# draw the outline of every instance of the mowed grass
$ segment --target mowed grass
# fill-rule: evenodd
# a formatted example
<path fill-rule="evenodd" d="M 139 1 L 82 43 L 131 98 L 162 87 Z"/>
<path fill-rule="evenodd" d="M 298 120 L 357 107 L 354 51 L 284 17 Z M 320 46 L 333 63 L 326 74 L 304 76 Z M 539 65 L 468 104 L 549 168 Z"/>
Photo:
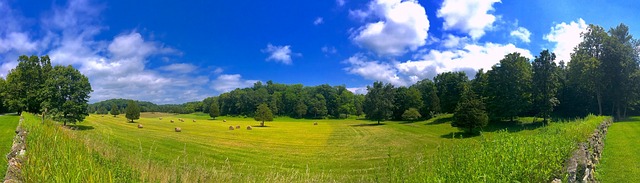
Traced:
<path fill-rule="evenodd" d="M 262 181 L 257 178 L 271 178 L 275 180 L 359 181 L 368 179 L 383 171 L 385 160 L 391 154 L 397 157 L 412 157 L 426 152 L 433 153 L 441 142 L 459 140 L 445 138 L 459 130 L 442 121 L 449 121 L 452 115 L 445 115 L 441 118 L 414 123 L 386 122 L 380 125 L 364 120 L 315 120 L 284 118 L 277 118 L 272 122 L 266 122 L 266 127 L 259 127 L 259 123 L 251 118 L 231 117 L 222 117 L 212 120 L 205 114 L 167 115 L 160 118 L 161 114 L 143 114 L 141 119 L 131 123 L 126 122 L 125 116 L 91 115 L 79 126 L 82 130 L 78 133 L 85 136 L 87 140 L 101 143 L 88 143 L 96 149 L 116 149 L 111 156 L 125 157 L 140 169 L 144 180 L 159 181 L 171 181 L 175 180 L 192 181 L 231 180 Z M 240 129 L 229 130 L 229 126 L 240 126 Z M 180 127 L 183 132 L 174 132 L 174 127 Z M 142 124 L 145 128 L 138 129 L 137 124 Z M 253 126 L 252 130 L 247 130 L 246 126 Z M 180 123 L 179 118 L 185 119 Z"/>
<path fill-rule="evenodd" d="M 9 153 L 11 149 L 13 142 L 13 138 L 16 136 L 15 131 L 19 122 L 19 116 L 12 114 L 8 114 L 0 116 L 0 154 L 5 155 Z M 7 161 L 6 157 L 2 156 L 0 162 L 0 175 L 4 176 L 6 172 L 7 168 Z"/>
<path fill-rule="evenodd" d="M 633 117 L 627 120 L 615 123 L 609 127 L 605 142 L 604 150 L 601 161 L 597 168 L 597 177 L 600 182 L 640 182 L 640 117 Z"/>

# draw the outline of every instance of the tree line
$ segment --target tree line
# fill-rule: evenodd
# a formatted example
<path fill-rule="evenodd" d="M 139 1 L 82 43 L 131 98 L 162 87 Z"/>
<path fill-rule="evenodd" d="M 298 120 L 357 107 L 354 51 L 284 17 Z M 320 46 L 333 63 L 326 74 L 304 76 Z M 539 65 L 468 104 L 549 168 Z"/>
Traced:
<path fill-rule="evenodd" d="M 82 74 L 72 66 L 52 66 L 50 58 L 47 56 L 40 57 L 23 55 L 18 57 L 18 63 L 16 67 L 10 70 L 5 79 L 0 77 L 0 112 L 26 112 L 40 114 L 51 116 L 55 120 L 65 123 L 74 123 L 83 120 L 88 114 L 87 110 L 89 95 L 92 91 L 88 78 Z"/>

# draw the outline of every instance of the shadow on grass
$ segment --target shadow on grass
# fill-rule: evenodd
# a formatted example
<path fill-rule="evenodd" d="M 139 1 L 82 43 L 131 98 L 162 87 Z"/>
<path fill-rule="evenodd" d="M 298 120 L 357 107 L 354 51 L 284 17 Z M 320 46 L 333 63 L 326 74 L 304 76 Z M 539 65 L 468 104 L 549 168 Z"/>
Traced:
<path fill-rule="evenodd" d="M 369 123 L 357 124 L 351 125 L 349 126 L 358 127 L 362 127 L 375 126 L 379 126 L 385 125 L 387 124 L 383 123 L 378 124 L 376 121 L 375 123 Z"/>
<path fill-rule="evenodd" d="M 93 126 L 83 125 L 79 125 L 75 124 L 77 125 L 69 125 L 66 127 L 72 130 L 84 131 L 85 130 L 93 130 L 94 128 Z"/>
<path fill-rule="evenodd" d="M 440 118 L 435 120 L 431 122 L 424 124 L 427 125 L 436 125 L 448 122 L 453 121 L 453 116 L 449 117 L 443 118 Z"/>
<path fill-rule="evenodd" d="M 459 139 L 475 137 L 480 135 L 480 133 L 475 133 L 457 132 L 453 132 L 439 136 L 442 138 L 453 139 Z"/>
<path fill-rule="evenodd" d="M 544 122 L 534 122 L 524 123 L 516 121 L 512 122 L 508 121 L 498 121 L 494 122 L 490 122 L 490 124 L 485 127 L 484 127 L 482 131 L 487 132 L 495 132 L 501 130 L 505 130 L 508 132 L 517 132 L 525 130 L 531 130 L 539 128 L 544 126 Z"/>

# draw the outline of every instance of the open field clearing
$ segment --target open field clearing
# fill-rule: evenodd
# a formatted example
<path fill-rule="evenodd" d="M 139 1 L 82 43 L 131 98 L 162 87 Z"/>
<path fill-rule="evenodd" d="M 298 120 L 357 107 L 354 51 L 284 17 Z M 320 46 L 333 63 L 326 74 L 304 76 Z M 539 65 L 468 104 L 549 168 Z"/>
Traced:
<path fill-rule="evenodd" d="M 153 118 L 145 117 L 152 114 L 143 114 L 141 119 L 129 124 L 123 116 L 91 115 L 74 130 L 59 128 L 49 122 L 43 126 L 35 116 L 27 115 L 26 127 L 32 131 L 28 144 L 36 144 L 28 154 L 29 161 L 25 172 L 29 182 L 37 182 L 49 179 L 88 182 L 116 182 L 125 181 L 162 182 L 209 182 L 213 181 L 270 182 L 325 182 L 330 181 L 347 182 L 380 181 L 386 182 L 415 181 L 427 182 L 440 181 L 486 180 L 491 181 L 519 180 L 523 182 L 548 180 L 560 175 L 559 169 L 577 141 L 586 137 L 605 117 L 591 117 L 587 120 L 567 123 L 554 123 L 547 127 L 531 124 L 490 126 L 483 135 L 463 138 L 450 125 L 451 115 L 443 115 L 438 118 L 413 123 L 397 122 L 384 122 L 382 126 L 370 121 L 353 119 L 341 120 L 304 120 L 278 117 L 275 122 L 266 122 L 267 127 L 258 127 L 259 123 L 250 118 L 226 117 L 210 120 L 204 114 L 170 115 L 153 114 Z M 183 131 L 175 132 L 174 127 L 180 127 Z M 251 124 L 252 130 L 245 129 Z M 234 130 L 229 130 L 229 126 L 234 126 Z M 144 128 L 137 128 L 140 123 Z M 235 129 L 238 124 L 241 128 Z"/>
<path fill-rule="evenodd" d="M 0 173 L 3 177 L 7 168 L 7 159 L 3 156 L 10 151 L 12 145 L 12 141 L 15 136 L 15 131 L 19 121 L 19 116 L 12 114 L 8 114 L 0 116 L 0 152 L 3 152 L 2 157 L 0 161 Z"/>
<path fill-rule="evenodd" d="M 597 168 L 598 178 L 601 182 L 640 182 L 640 117 L 633 117 L 624 121 L 613 123 L 613 125 L 609 127 L 607 136 L 605 142 L 604 150 L 600 164 Z"/>

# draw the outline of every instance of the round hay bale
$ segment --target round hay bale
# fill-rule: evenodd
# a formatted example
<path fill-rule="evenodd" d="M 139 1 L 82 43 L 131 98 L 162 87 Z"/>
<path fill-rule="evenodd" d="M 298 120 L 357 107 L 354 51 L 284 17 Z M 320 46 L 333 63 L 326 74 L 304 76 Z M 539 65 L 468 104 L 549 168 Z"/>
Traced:
<path fill-rule="evenodd" d="M 196 122 L 196 120 L 194 119 L 191 121 Z"/>
<path fill-rule="evenodd" d="M 162 117 L 160 117 L 159 120 L 162 120 Z"/>
<path fill-rule="evenodd" d="M 229 126 L 229 130 L 234 130 L 235 128 L 233 126 Z"/>
<path fill-rule="evenodd" d="M 174 123 L 174 120 L 170 120 L 171 123 Z"/>
<path fill-rule="evenodd" d="M 137 127 L 139 128 L 143 128 L 143 125 L 142 124 L 138 124 Z"/>
<path fill-rule="evenodd" d="M 252 130 L 252 127 L 251 126 L 247 126 L 247 130 Z"/>
<path fill-rule="evenodd" d="M 223 122 L 226 122 L 226 119 L 223 119 Z"/>
<path fill-rule="evenodd" d="M 314 122 L 314 125 L 318 125 L 318 123 L 316 122 Z"/>
<path fill-rule="evenodd" d="M 239 129 L 242 127 L 238 125 L 234 128 Z"/>
<path fill-rule="evenodd" d="M 181 128 L 180 127 L 176 127 L 175 130 L 175 132 L 181 132 Z"/>

